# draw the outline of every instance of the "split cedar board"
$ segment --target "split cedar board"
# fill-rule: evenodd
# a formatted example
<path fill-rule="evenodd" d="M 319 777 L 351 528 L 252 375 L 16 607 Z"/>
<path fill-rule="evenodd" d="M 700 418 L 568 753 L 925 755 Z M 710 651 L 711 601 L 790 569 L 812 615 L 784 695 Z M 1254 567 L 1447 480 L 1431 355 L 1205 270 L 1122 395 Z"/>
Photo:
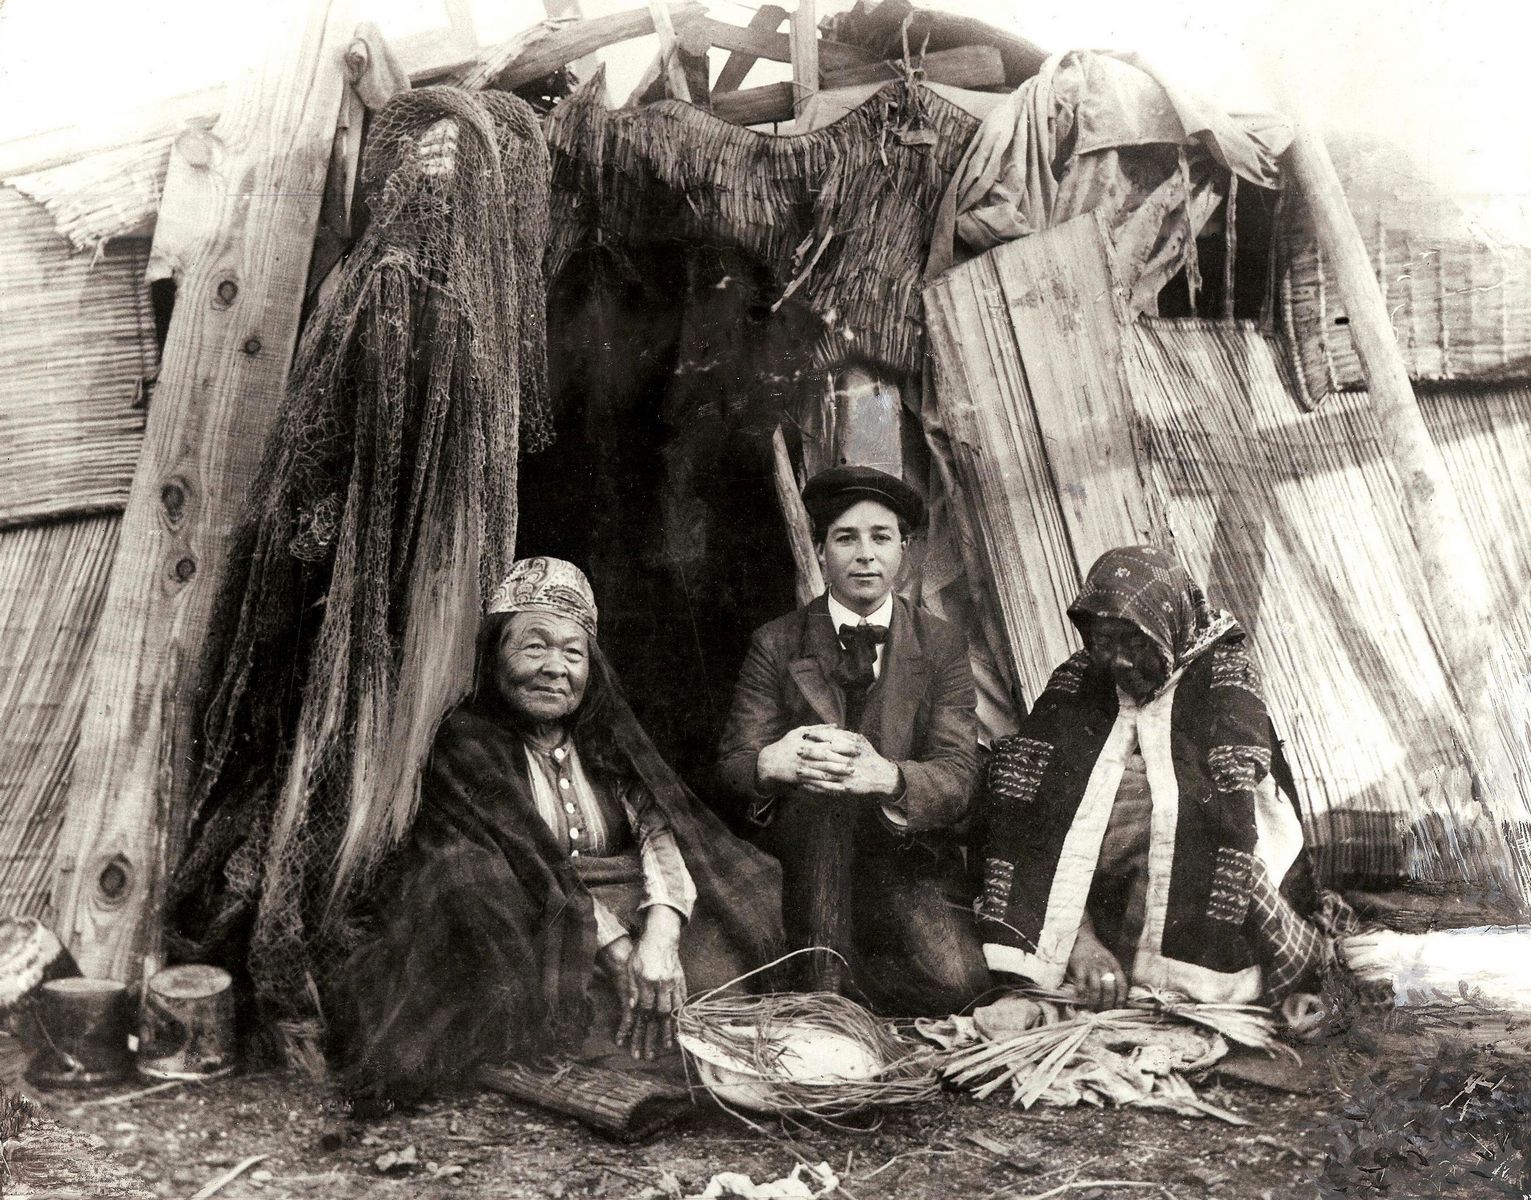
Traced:
<path fill-rule="evenodd" d="M 1056 666 L 1079 645 L 1065 612 L 1085 572 L 1099 554 L 1117 545 L 1167 541 L 1168 530 L 1143 483 L 1125 364 L 1125 296 L 1115 280 L 1102 219 L 1093 213 L 992 251 L 939 276 L 926 290 L 926 311 L 938 372 L 937 400 L 956 452 L 956 466 L 990 569 L 1023 696 L 1034 699 Z"/>
<path fill-rule="evenodd" d="M 297 334 L 299 313 L 346 78 L 344 57 L 356 24 L 351 0 L 312 5 L 292 0 L 260 18 L 273 35 L 271 56 L 233 91 L 215 128 L 182 134 L 173 152 L 148 273 L 177 282 L 177 298 L 140 461 L 130 493 L 100 627 L 60 848 L 57 930 L 88 975 L 129 980 L 140 970 L 147 914 L 156 908 L 172 837 L 184 820 L 193 727 L 189 690 L 228 547 L 279 405 Z"/>

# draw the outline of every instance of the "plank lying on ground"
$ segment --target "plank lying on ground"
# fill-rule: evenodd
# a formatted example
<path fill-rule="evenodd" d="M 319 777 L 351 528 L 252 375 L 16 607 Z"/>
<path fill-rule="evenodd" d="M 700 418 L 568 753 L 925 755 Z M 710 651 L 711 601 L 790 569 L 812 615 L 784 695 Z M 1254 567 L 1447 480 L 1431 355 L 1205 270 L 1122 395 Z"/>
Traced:
<path fill-rule="evenodd" d="M 637 1073 L 622 1072 L 569 1061 L 548 1072 L 515 1065 L 481 1068 L 478 1078 L 480 1085 L 518 1100 L 570 1115 L 582 1122 L 627 1141 L 642 1140 L 680 1118 L 692 1107 L 688 1092 L 682 1087 Z"/>
<path fill-rule="evenodd" d="M 179 284 L 161 374 L 122 528 L 91 673 L 91 699 L 81 731 L 59 856 L 57 931 L 88 975 L 128 980 L 141 968 L 147 914 L 156 907 L 166 855 L 173 850 L 190 781 L 193 726 L 190 689 L 228 547 L 278 409 L 297 335 L 300 303 L 345 79 L 344 53 L 356 25 L 351 0 L 318 5 L 292 0 L 287 8 L 261 14 L 273 44 L 259 67 L 232 89 L 216 128 L 181 135 L 172 158 L 148 273 Z"/>
<path fill-rule="evenodd" d="M 1003 64 L 997 51 L 987 47 L 964 47 L 927 55 L 923 63 L 926 82 L 975 89 L 1002 85 L 1004 78 Z M 766 124 L 791 119 L 796 89 L 792 83 L 781 83 L 713 96 L 713 110 L 716 115 L 740 125 Z M 885 61 L 820 73 L 821 90 L 851 87 L 897 79 L 903 77 L 896 66 Z"/>
<path fill-rule="evenodd" d="M 513 89 L 546 77 L 578 59 L 611 45 L 655 33 L 654 18 L 649 8 L 645 7 L 559 26 L 545 24 L 517 37 L 486 57 L 482 63 L 458 78 L 460 85 L 469 89 L 486 87 L 491 83 L 503 89 Z M 681 3 L 668 6 L 672 23 L 678 23 L 682 16 L 700 16 L 705 10 L 701 4 Z"/>

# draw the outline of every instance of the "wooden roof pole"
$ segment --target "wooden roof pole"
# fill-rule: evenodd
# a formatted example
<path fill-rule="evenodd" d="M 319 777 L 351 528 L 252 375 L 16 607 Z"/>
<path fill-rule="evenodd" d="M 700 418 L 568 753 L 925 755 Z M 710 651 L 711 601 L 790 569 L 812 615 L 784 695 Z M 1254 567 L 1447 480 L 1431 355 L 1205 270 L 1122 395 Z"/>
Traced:
<path fill-rule="evenodd" d="M 1310 116 L 1299 121 L 1285 161 L 1290 183 L 1310 209 L 1317 242 L 1331 268 L 1349 321 L 1348 326 L 1367 380 L 1371 404 L 1383 435 L 1382 451 L 1397 473 L 1404 510 L 1424 571 L 1426 592 L 1434 612 L 1438 648 L 1465 714 L 1478 771 L 1494 759 L 1500 736 L 1488 708 L 1490 607 L 1488 581 L 1443 460 L 1426 426 L 1367 250 L 1318 127 Z"/>
<path fill-rule="evenodd" d="M 825 584 L 814 545 L 811 520 L 803 503 L 782 428 L 778 426 L 772 434 L 772 475 L 773 487 L 787 532 L 795 567 L 795 587 L 797 603 L 802 606 L 824 592 Z"/>
<path fill-rule="evenodd" d="M 720 72 L 713 93 L 737 91 L 760 55 L 742 49 L 732 51 Z M 764 4 L 753 13 L 747 29 L 750 33 L 773 34 L 788 17 L 787 11 L 778 4 Z"/>
<path fill-rule="evenodd" d="M 150 277 L 175 279 L 178 289 L 159 381 L 123 522 L 99 636 L 59 852 L 58 931 L 86 975 L 131 980 L 157 941 L 155 922 L 167 861 L 177 850 L 188 792 L 194 721 L 189 690 L 228 545 L 279 404 L 295 344 L 305 280 L 346 78 L 345 54 L 356 26 L 353 0 L 286 0 L 266 22 L 277 35 L 265 61 L 231 90 L 216 127 L 188 130 L 175 142 L 150 261 Z"/>
<path fill-rule="evenodd" d="M 816 0 L 798 0 L 797 8 L 791 14 L 790 31 L 794 97 L 793 117 L 799 117 L 820 86 Z"/>
<path fill-rule="evenodd" d="M 668 5 L 662 0 L 650 0 L 650 8 L 659 45 L 658 57 L 670 96 L 689 103 L 692 99 L 686 75 L 680 60 L 675 28 L 672 22 Z"/>

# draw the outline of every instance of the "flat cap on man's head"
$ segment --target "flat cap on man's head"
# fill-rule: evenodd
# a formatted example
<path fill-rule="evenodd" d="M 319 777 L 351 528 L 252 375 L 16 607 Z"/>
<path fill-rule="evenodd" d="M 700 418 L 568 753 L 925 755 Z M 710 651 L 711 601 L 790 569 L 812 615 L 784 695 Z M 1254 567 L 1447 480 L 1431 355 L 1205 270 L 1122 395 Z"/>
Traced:
<path fill-rule="evenodd" d="M 862 500 L 876 500 L 891 509 L 911 532 L 922 527 L 926 516 L 925 503 L 917 491 L 897 477 L 871 467 L 856 465 L 832 467 L 814 476 L 803 489 L 802 499 L 813 523 L 815 538 L 822 538 L 831 522 L 854 504 Z"/>

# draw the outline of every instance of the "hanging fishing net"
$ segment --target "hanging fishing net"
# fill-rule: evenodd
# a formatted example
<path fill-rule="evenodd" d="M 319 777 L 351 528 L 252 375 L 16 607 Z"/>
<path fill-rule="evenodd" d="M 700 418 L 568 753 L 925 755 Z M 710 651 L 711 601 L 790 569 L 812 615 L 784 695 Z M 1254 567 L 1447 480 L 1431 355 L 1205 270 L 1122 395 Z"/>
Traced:
<path fill-rule="evenodd" d="M 466 687 L 481 602 L 514 558 L 518 455 L 544 447 L 552 435 L 546 382 L 544 254 L 548 233 L 548 153 L 534 113 L 515 96 L 434 88 L 400 94 L 383 109 L 370 129 L 362 174 L 368 224 L 308 321 L 220 594 L 199 697 L 203 736 L 189 841 L 167 896 L 173 954 L 222 963 L 248 979 L 266 1019 L 311 1020 L 326 966 L 349 947 L 347 909 L 414 815 L 420 770 L 438 720 Z"/>

